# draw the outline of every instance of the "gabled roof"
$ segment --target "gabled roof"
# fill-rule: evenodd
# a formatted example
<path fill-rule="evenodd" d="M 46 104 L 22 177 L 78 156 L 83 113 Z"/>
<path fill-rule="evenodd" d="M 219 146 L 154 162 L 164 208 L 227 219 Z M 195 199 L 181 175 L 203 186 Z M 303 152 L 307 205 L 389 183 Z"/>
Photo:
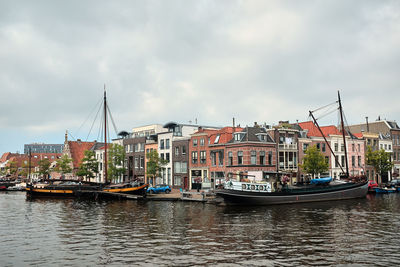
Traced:
<path fill-rule="evenodd" d="M 73 159 L 73 167 L 76 168 L 79 166 L 84 156 L 84 151 L 89 150 L 92 148 L 95 143 L 96 142 L 90 142 L 72 141 L 68 141 L 68 145 L 70 150 L 72 161 Z"/>

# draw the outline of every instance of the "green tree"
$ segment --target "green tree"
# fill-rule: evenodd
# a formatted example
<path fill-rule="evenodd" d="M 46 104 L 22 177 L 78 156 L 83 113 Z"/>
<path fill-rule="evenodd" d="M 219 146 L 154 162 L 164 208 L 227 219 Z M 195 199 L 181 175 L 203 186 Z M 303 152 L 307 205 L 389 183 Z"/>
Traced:
<path fill-rule="evenodd" d="M 98 162 L 95 157 L 95 153 L 94 151 L 86 150 L 84 153 L 84 157 L 76 174 L 80 177 L 86 177 L 87 181 L 95 177 L 98 172 L 99 174 L 98 166 Z"/>
<path fill-rule="evenodd" d="M 168 161 L 161 158 L 160 158 L 158 153 L 157 150 L 153 150 L 146 154 L 147 161 L 146 174 L 146 175 L 151 178 L 153 178 L 153 184 L 155 179 L 159 174 L 161 169 L 161 168 L 167 164 L 169 162 Z"/>
<path fill-rule="evenodd" d="M 125 151 L 123 146 L 118 144 L 109 144 L 108 165 L 107 163 L 108 169 L 108 175 L 107 180 L 111 181 L 115 181 L 116 180 L 123 175 L 126 171 L 126 167 L 124 166 L 125 158 Z"/>
<path fill-rule="evenodd" d="M 9 161 L 6 167 L 7 172 L 12 176 L 16 176 L 18 169 L 17 162 L 13 161 Z"/>
<path fill-rule="evenodd" d="M 38 163 L 38 167 L 39 169 L 38 174 L 42 176 L 46 179 L 48 179 L 50 174 L 50 168 L 51 162 L 47 159 L 46 158 L 41 160 Z"/>
<path fill-rule="evenodd" d="M 59 172 L 64 176 L 64 175 L 72 172 L 72 166 L 71 168 L 72 159 L 67 156 L 68 155 L 64 155 L 59 159 L 57 161 L 57 165 L 55 169 L 55 170 Z"/>
<path fill-rule="evenodd" d="M 373 166 L 375 170 L 376 173 L 381 177 L 386 172 L 390 171 L 393 167 L 393 163 L 391 159 L 390 153 L 386 153 L 384 149 L 373 151 L 372 150 L 371 146 L 368 146 L 367 150 L 366 157 L 367 164 Z"/>
<path fill-rule="evenodd" d="M 306 172 L 313 175 L 314 178 L 316 174 L 317 174 L 328 171 L 329 167 L 329 163 L 325 161 L 325 158 L 323 154 L 317 149 L 316 145 L 312 146 L 311 146 L 306 150 L 304 158 L 303 164 L 300 164 L 300 167 Z"/>

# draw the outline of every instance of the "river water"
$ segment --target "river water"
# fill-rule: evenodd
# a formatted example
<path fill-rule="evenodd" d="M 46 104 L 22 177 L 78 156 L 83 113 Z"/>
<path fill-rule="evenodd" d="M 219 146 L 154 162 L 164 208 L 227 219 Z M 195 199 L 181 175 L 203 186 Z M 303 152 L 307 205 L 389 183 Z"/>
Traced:
<path fill-rule="evenodd" d="M 400 194 L 378 195 L 369 195 L 364 199 L 330 202 L 272 206 L 251 207 L 241 206 L 219 206 L 201 203 L 156 201 L 143 202 L 129 201 L 119 201 L 101 202 L 51 199 L 27 200 L 24 192 L 0 192 L 0 266 L 93 266 L 97 265 L 130 266 L 318 266 L 344 265 L 400 266 Z"/>

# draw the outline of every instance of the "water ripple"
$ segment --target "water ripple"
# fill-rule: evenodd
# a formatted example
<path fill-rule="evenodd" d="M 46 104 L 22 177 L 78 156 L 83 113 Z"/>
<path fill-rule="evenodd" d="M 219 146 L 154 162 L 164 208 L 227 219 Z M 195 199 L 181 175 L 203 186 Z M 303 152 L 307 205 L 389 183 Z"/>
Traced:
<path fill-rule="evenodd" d="M 0 194 L 0 253 L 2 259 L 1 266 L 53 265 L 60 266 L 126 265 L 131 266 L 202 266 L 206 265 L 221 266 L 330 266 L 334 265 L 391 266 L 400 265 L 400 233 L 400 194 L 387 196 L 369 196 L 365 199 L 327 203 L 316 203 L 281 206 L 261 207 L 221 207 L 196 203 L 166 202 L 137 202 L 129 201 L 99 202 L 47 199 L 27 201 L 23 192 L 13 192 Z"/>

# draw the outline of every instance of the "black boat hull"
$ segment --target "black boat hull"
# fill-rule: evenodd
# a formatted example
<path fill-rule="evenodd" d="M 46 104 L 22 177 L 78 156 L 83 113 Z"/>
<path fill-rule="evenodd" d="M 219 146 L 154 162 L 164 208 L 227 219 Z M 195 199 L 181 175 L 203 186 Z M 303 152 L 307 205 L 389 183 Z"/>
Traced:
<path fill-rule="evenodd" d="M 361 198 L 366 197 L 368 189 L 368 183 L 355 183 L 353 184 L 345 184 L 334 186 L 322 186 L 318 189 L 314 189 L 309 191 L 305 190 L 297 190 L 277 192 L 260 192 L 244 191 L 229 189 L 221 189 L 216 191 L 216 195 L 222 197 L 225 201 L 229 203 L 259 205 L 289 204 L 296 203 L 327 201 Z"/>

